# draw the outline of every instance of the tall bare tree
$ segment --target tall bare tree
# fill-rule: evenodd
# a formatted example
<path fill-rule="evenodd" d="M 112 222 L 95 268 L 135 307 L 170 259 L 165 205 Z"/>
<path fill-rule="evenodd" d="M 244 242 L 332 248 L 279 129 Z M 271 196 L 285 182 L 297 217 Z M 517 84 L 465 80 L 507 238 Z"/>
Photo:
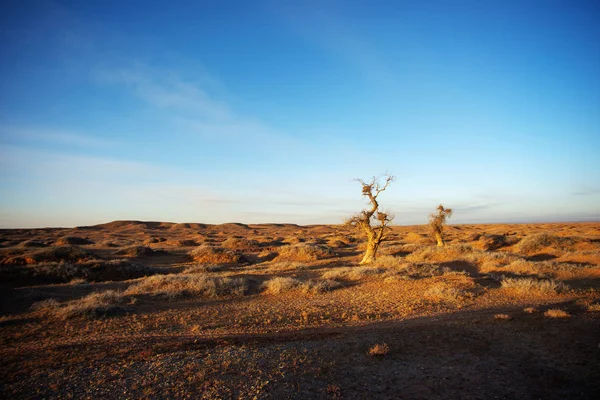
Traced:
<path fill-rule="evenodd" d="M 380 194 L 387 189 L 391 182 L 395 181 L 395 177 L 390 175 L 384 175 L 385 179 L 383 184 L 380 182 L 378 177 L 374 177 L 368 183 L 360 179 L 355 179 L 362 184 L 362 195 L 368 198 L 370 204 L 370 208 L 364 210 L 348 219 L 346 223 L 351 226 L 363 231 L 367 237 L 367 248 L 360 264 L 367 264 L 373 262 L 376 258 L 376 254 L 381 242 L 385 239 L 389 224 L 392 220 L 393 216 L 380 211 L 377 199 Z"/>
<path fill-rule="evenodd" d="M 452 217 L 452 209 L 448 208 L 444 208 L 441 204 L 437 208 L 437 213 L 432 213 L 429 217 L 431 232 L 437 243 L 437 246 L 445 246 L 445 243 L 443 233 L 443 228 L 446 223 L 446 219 Z"/>

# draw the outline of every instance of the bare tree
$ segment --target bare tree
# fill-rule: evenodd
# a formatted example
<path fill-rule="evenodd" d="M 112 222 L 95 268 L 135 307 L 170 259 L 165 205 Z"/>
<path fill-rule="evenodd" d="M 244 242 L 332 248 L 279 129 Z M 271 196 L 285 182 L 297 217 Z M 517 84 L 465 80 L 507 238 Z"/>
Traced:
<path fill-rule="evenodd" d="M 369 183 L 365 182 L 360 179 L 355 179 L 362 184 L 362 195 L 368 198 L 371 208 L 364 210 L 348 219 L 345 223 L 363 231 L 367 237 L 367 246 L 366 251 L 360 264 L 367 264 L 373 262 L 376 258 L 376 254 L 380 244 L 385 239 L 389 224 L 392 220 L 393 216 L 380 211 L 377 199 L 380 194 L 388 188 L 389 184 L 395 180 L 395 176 L 385 175 L 385 182 L 381 184 L 378 177 L 373 177 Z"/>
<path fill-rule="evenodd" d="M 446 219 L 452 217 L 452 209 L 448 208 L 444 208 L 441 204 L 437 208 L 437 213 L 432 213 L 429 217 L 431 232 L 437 243 L 437 246 L 445 246 L 445 243 L 443 235 L 443 228 L 446 223 Z"/>

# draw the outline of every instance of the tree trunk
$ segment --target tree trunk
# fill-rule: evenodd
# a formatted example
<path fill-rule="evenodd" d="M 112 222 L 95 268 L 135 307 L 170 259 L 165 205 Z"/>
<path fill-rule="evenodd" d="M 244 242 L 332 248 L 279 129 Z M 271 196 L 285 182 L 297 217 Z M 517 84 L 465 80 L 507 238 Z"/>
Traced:
<path fill-rule="evenodd" d="M 372 263 L 376 258 L 376 254 L 378 247 L 379 244 L 374 240 L 370 238 L 369 239 L 367 245 L 366 251 L 362 260 L 359 264 L 362 265 Z"/>
<path fill-rule="evenodd" d="M 445 246 L 445 242 L 444 242 L 442 234 L 436 231 L 435 236 L 437 242 L 437 246 L 440 247 L 441 247 Z"/>

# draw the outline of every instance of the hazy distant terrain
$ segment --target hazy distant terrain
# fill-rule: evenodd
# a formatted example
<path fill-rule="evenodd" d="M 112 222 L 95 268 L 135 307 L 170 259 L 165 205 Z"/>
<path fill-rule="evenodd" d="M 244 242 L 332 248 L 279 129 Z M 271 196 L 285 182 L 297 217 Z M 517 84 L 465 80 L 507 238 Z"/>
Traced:
<path fill-rule="evenodd" d="M 455 398 L 593 399 L 600 393 L 600 223 L 453 225 L 446 227 L 446 247 L 436 247 L 424 226 L 395 226 L 374 264 L 358 266 L 366 242 L 360 233 L 340 225 L 236 224 L 209 225 L 130 221 L 118 221 L 90 227 L 0 230 L 1 317 L 0 322 L 0 397 L 8 398 L 271 398 L 276 399 Z"/>

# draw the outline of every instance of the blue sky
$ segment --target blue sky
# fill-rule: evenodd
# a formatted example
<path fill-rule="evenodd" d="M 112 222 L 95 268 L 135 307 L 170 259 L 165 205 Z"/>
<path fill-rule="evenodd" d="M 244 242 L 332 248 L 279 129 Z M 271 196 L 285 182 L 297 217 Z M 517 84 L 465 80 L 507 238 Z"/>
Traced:
<path fill-rule="evenodd" d="M 452 223 L 600 220 L 600 66 L 600 3 L 596 1 L 216 1 L 20 1 L 2 1 L 0 12 L 0 227 L 78 226 L 127 219 L 217 223 L 226 222 L 338 223 L 364 206 L 359 185 L 351 180 L 389 171 L 398 179 L 380 198 L 383 208 L 396 214 L 396 224 L 421 224 L 440 202 L 455 210 Z"/>

